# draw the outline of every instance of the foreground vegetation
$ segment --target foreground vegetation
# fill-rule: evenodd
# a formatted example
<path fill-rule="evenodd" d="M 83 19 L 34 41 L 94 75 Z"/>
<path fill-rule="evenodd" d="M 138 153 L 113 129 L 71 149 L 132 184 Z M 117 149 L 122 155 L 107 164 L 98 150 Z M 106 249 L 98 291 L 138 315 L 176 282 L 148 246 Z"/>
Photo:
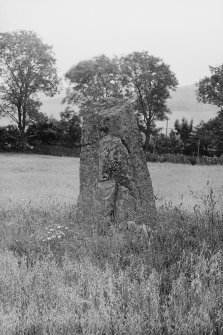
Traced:
<path fill-rule="evenodd" d="M 14 156 L 14 166 L 10 157 L 4 156 L 1 173 L 5 170 L 4 183 L 8 182 L 8 196 L 11 200 L 7 206 L 1 207 L 0 218 L 0 334 L 7 334 L 151 334 L 223 334 L 223 231 L 221 207 L 217 189 L 207 186 L 206 191 L 199 196 L 196 204 L 195 193 L 193 206 L 190 211 L 181 206 L 165 202 L 159 206 L 157 229 L 147 235 L 133 226 L 128 231 L 109 226 L 106 231 L 101 225 L 89 227 L 84 221 L 81 227 L 74 225 L 74 206 L 67 194 L 71 194 L 68 177 L 75 167 L 66 165 L 72 159 L 41 157 L 37 156 L 33 166 L 26 156 Z M 164 180 L 168 184 L 171 178 L 171 167 L 156 164 L 150 167 L 152 176 L 160 168 L 161 183 L 164 189 Z M 26 188 L 27 198 L 37 197 L 36 201 L 19 201 L 19 192 L 23 193 L 22 187 Z M 37 186 L 36 193 L 29 193 L 28 184 Z M 187 167 L 191 168 L 202 169 L 203 177 L 208 175 L 204 167 Z M 56 192 L 57 188 L 66 191 L 64 195 Z M 40 172 L 45 183 L 40 184 Z M 180 180 L 175 179 L 176 190 Z M 33 168 L 36 179 L 32 178 Z M 182 177 L 181 186 L 185 186 Z M 13 191 L 13 182 L 17 189 Z M 194 170 L 196 179 L 198 171 Z M 52 185 L 49 191 L 48 182 Z M 5 201 L 1 197 L 1 205 Z M 25 175 L 28 181 L 25 185 Z"/>

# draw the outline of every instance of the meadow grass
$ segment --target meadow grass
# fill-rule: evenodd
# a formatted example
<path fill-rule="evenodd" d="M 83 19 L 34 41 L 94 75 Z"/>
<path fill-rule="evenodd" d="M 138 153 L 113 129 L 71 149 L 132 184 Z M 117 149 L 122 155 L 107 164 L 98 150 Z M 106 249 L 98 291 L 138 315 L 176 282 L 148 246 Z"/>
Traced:
<path fill-rule="evenodd" d="M 0 154 L 0 203 L 8 208 L 14 208 L 16 204 L 25 206 L 30 203 L 36 208 L 45 207 L 48 209 L 55 204 L 66 205 L 74 204 L 77 199 L 79 191 L 79 158 L 44 156 L 45 155 Z M 193 210 L 194 202 L 194 196 L 198 197 L 207 190 L 207 182 L 209 182 L 209 187 L 212 187 L 215 193 L 221 195 L 223 192 L 223 184 L 222 180 L 223 166 L 194 166 L 182 164 L 160 163 L 148 163 L 150 173 L 158 206 L 168 204 L 178 206 L 182 203 L 183 208 Z"/>
<path fill-rule="evenodd" d="M 130 230 L 124 231 L 114 227 L 109 227 L 106 234 L 100 232 L 97 226 L 83 224 L 79 227 L 74 223 L 75 197 L 78 192 L 79 181 L 78 174 L 79 163 L 77 159 L 56 157 L 16 155 L 2 155 L 0 159 L 1 186 L 0 241 L 0 333 L 8 335 L 21 334 L 107 334 L 223 334 L 223 231 L 221 207 L 221 186 L 218 179 L 223 167 L 196 167 L 167 164 L 149 164 L 155 192 L 167 193 L 167 201 L 161 199 L 159 203 L 157 227 L 148 236 L 142 231 Z M 192 190 L 182 198 L 181 193 L 190 182 Z M 175 201 L 171 197 L 175 183 Z M 186 211 L 189 197 L 192 204 Z"/>

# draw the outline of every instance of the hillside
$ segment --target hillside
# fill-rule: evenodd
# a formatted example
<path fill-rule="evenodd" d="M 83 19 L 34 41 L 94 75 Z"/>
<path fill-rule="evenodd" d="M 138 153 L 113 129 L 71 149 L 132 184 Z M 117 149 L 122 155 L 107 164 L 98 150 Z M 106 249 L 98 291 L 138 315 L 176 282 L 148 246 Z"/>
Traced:
<path fill-rule="evenodd" d="M 215 117 L 217 113 L 218 107 L 208 104 L 198 103 L 196 96 L 196 88 L 193 84 L 189 86 L 184 86 L 178 87 L 176 91 L 171 94 L 171 98 L 168 102 L 168 106 L 172 112 L 169 118 L 168 128 L 173 128 L 174 122 L 177 118 L 181 120 L 184 116 L 188 120 L 193 119 L 195 125 L 199 124 L 202 120 L 206 122 L 211 118 Z M 166 122 L 159 122 L 158 125 L 166 128 Z"/>
<path fill-rule="evenodd" d="M 196 88 L 193 84 L 189 86 L 182 86 L 178 87 L 176 91 L 171 94 L 172 98 L 168 101 L 168 105 L 169 107 L 172 111 L 193 112 L 195 113 L 200 112 L 216 112 L 217 110 L 218 109 L 214 106 L 209 104 L 198 103 L 196 96 Z"/>

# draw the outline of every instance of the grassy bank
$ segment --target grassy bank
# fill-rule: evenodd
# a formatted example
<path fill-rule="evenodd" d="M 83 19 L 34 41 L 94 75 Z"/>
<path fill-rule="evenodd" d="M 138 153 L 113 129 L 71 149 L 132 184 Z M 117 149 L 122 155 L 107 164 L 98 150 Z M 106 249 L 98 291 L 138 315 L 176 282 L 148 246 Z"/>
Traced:
<path fill-rule="evenodd" d="M 220 194 L 218 190 L 217 180 L 211 182 L 214 189 L 209 186 L 204 190 L 192 190 L 193 205 L 190 209 L 167 202 L 160 203 L 156 230 L 147 235 L 142 231 L 132 229 L 124 231 L 111 226 L 105 235 L 99 226 L 86 226 L 84 221 L 81 227 L 75 226 L 73 198 L 74 190 L 73 170 L 78 167 L 78 162 L 61 158 L 36 157 L 34 162 L 23 156 L 9 157 L 4 156 L 1 173 L 2 181 L 7 188 L 1 196 L 0 231 L 0 334 L 14 334 L 116 334 L 223 334 L 223 227 Z M 177 180 L 176 175 L 170 175 L 172 166 L 167 169 L 157 164 L 149 166 L 155 190 L 158 182 L 171 190 L 170 181 Z M 180 171 L 182 184 L 186 183 L 185 171 Z M 203 169 L 203 177 L 213 173 Z M 19 199 L 21 194 L 26 196 L 26 201 Z M 197 179 L 202 177 L 194 170 Z M 45 177 L 45 184 L 38 183 Z M 187 172 L 192 176 L 192 169 Z M 31 188 L 36 184 L 37 190 Z"/>

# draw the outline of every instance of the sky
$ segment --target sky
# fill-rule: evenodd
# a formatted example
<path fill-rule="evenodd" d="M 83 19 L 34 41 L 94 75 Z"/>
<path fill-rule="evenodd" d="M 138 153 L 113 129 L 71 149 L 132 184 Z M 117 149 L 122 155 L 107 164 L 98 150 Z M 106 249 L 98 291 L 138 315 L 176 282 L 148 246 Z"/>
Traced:
<path fill-rule="evenodd" d="M 223 63 L 223 21 L 222 17 L 223 7 L 223 0 L 0 0 L 0 32 L 9 32 L 17 30 L 31 30 L 35 32 L 42 38 L 43 42 L 53 46 L 59 75 L 63 76 L 71 67 L 81 61 L 103 54 L 111 57 L 125 55 L 134 51 L 147 51 L 152 55 L 162 58 L 164 62 L 170 66 L 171 70 L 175 73 L 180 85 L 189 85 L 193 84 L 209 74 L 209 65 L 217 66 Z"/>

